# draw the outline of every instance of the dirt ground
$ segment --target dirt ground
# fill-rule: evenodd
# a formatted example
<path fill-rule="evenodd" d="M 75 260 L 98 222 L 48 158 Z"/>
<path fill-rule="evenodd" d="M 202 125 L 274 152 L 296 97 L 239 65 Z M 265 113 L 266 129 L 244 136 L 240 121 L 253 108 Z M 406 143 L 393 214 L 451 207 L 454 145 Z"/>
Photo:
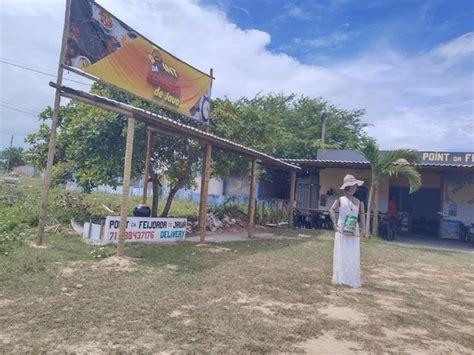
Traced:
<path fill-rule="evenodd" d="M 378 240 L 362 241 L 362 289 L 353 289 L 331 285 L 333 243 L 331 234 L 310 233 L 311 238 L 298 238 L 296 232 L 280 231 L 278 239 L 237 241 L 200 247 L 191 242 L 162 246 L 135 246 L 127 248 L 127 258 L 112 257 L 96 262 L 89 257 L 90 248 L 74 238 L 60 235 L 48 237 L 46 249 L 35 249 L 26 245 L 0 261 L 0 352 L 8 353 L 49 351 L 83 354 L 117 352 L 173 353 L 202 352 L 296 352 L 316 354 L 377 354 L 382 353 L 405 354 L 474 354 L 474 258 L 471 254 L 402 247 Z"/>

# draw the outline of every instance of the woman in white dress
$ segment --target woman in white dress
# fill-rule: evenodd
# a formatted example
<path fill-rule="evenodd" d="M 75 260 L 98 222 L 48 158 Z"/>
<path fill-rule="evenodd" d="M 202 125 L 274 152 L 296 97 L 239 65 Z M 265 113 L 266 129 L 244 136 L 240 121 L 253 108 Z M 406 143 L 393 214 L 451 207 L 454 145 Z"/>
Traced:
<path fill-rule="evenodd" d="M 341 284 L 356 288 L 361 286 L 360 275 L 360 237 L 364 230 L 364 205 L 358 199 L 353 196 L 357 189 L 357 187 L 362 185 L 363 181 L 357 180 L 353 175 L 346 175 L 341 189 L 344 190 L 344 195 L 336 200 L 330 209 L 330 213 L 334 228 L 335 234 L 333 261 L 333 276 L 332 281 L 336 284 Z M 336 221 L 336 210 L 339 210 L 339 215 Z M 360 228 L 359 226 L 358 217 L 360 217 Z"/>

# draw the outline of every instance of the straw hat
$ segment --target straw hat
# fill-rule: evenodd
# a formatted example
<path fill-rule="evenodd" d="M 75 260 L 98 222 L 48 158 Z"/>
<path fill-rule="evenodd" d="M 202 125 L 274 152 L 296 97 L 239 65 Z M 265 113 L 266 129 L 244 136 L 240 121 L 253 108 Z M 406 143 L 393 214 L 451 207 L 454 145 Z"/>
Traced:
<path fill-rule="evenodd" d="M 344 189 L 346 187 L 355 185 L 359 186 L 363 185 L 364 182 L 360 180 L 358 180 L 352 175 L 347 174 L 344 178 L 343 180 L 343 184 L 340 188 L 340 189 Z"/>

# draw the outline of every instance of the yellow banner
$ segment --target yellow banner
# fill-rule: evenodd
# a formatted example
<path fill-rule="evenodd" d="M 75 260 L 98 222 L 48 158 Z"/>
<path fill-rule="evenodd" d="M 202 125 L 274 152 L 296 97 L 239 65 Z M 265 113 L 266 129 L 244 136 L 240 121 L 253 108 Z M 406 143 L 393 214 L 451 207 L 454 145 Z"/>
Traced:
<path fill-rule="evenodd" d="M 91 0 L 72 0 L 67 43 L 65 65 L 77 68 L 115 86 L 145 99 L 159 106 L 188 116 L 203 122 L 208 122 L 212 78 L 208 75 L 183 62 L 143 37 Z"/>

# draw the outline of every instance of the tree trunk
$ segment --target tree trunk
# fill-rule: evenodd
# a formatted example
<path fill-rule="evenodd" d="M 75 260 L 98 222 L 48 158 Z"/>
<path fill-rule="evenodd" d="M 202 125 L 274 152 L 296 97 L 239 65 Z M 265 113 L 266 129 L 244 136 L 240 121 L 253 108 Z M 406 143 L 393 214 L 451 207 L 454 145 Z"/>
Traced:
<path fill-rule="evenodd" d="M 379 208 L 379 194 L 380 186 L 379 182 L 378 182 L 374 184 L 374 204 L 373 211 L 374 209 L 373 229 L 373 234 L 377 236 L 378 236 L 378 230 L 379 220 L 378 216 Z"/>
<path fill-rule="evenodd" d="M 171 188 L 168 196 L 166 202 L 165 206 L 161 215 L 161 217 L 167 217 L 169 213 L 173 199 L 180 187 L 181 186 L 177 185 Z"/>
<path fill-rule="evenodd" d="M 192 167 L 198 157 L 189 156 L 186 163 L 186 167 L 183 171 L 176 185 L 171 187 L 165 206 L 161 215 L 163 217 L 167 217 L 173 200 L 175 196 L 179 189 L 185 186 L 186 182 L 188 178 L 192 172 Z"/>
<path fill-rule="evenodd" d="M 370 236 L 370 217 L 372 205 L 372 199 L 374 183 L 371 183 L 368 200 L 366 215 L 366 230 L 365 234 L 367 238 L 368 237 Z"/>
<path fill-rule="evenodd" d="M 159 177 L 158 175 L 153 173 L 152 176 L 152 191 L 153 195 L 152 200 L 151 217 L 157 217 L 158 204 L 159 200 L 159 196 L 160 186 Z"/>

